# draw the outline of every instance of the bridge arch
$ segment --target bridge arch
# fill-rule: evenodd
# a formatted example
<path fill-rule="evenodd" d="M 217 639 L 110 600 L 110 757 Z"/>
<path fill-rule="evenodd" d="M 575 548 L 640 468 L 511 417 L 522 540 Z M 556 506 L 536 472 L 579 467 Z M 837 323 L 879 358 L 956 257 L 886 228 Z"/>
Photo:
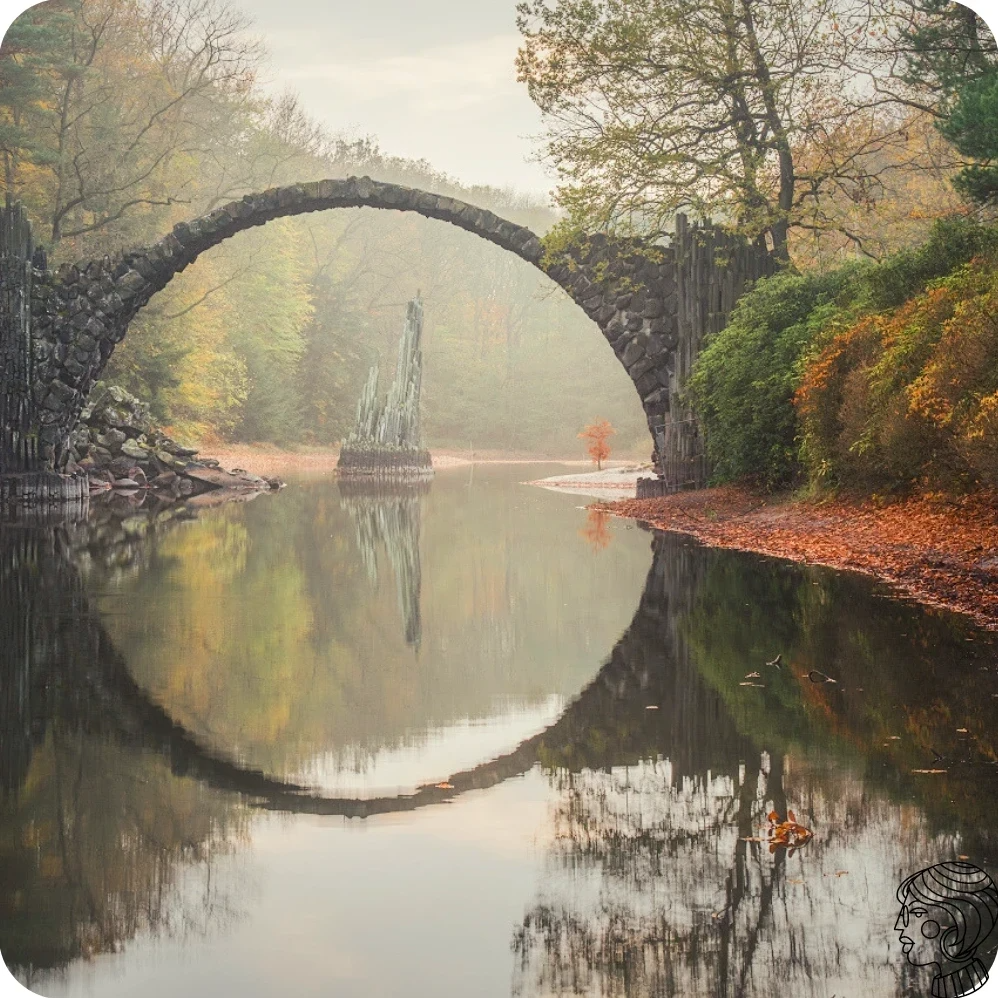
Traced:
<path fill-rule="evenodd" d="M 613 239 L 601 234 L 585 238 L 552 259 L 534 232 L 486 210 L 451 197 L 361 176 L 289 185 L 246 196 L 178 226 L 153 245 L 36 273 L 32 296 L 37 378 L 44 389 L 36 400 L 44 411 L 39 435 L 48 465 L 56 467 L 88 393 L 139 310 L 160 290 L 204 252 L 244 230 L 278 218 L 331 209 L 363 207 L 413 212 L 460 227 L 520 257 L 560 285 L 599 327 L 633 380 L 651 427 L 668 411 L 672 357 L 678 342 L 675 267 L 671 248 L 649 248 L 636 239 Z"/>
<path fill-rule="evenodd" d="M 531 230 L 455 198 L 361 176 L 297 184 L 248 195 L 183 224 L 152 245 L 49 270 L 31 248 L 30 229 L 19 208 L 6 210 L 18 231 L 18 249 L 12 256 L 4 239 L 0 251 L 4 271 L 16 274 L 20 287 L 9 301 L 31 299 L 30 314 L 0 315 L 0 323 L 19 328 L 0 331 L 0 356 L 30 357 L 31 374 L 6 384 L 0 377 L 0 405 L 17 414 L 17 425 L 10 433 L 0 426 L 0 473 L 58 470 L 65 464 L 70 439 L 88 395 L 139 309 L 202 253 L 239 232 L 278 218 L 337 208 L 367 207 L 413 212 L 458 226 L 522 258 L 560 285 L 598 326 L 636 387 L 660 461 L 667 448 L 690 451 L 682 436 L 694 430 L 691 420 L 670 416 L 670 409 L 704 334 L 722 327 L 746 283 L 773 270 L 768 252 L 712 227 L 688 226 L 681 215 L 670 246 L 599 233 L 577 237 L 556 253 L 549 253 Z M 670 440 L 670 421 L 680 447 Z"/>

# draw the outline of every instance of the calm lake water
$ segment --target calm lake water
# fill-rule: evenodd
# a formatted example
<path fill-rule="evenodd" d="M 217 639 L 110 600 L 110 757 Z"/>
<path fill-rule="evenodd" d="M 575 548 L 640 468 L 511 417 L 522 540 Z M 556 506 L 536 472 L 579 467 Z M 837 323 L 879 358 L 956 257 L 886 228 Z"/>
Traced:
<path fill-rule="evenodd" d="M 960 618 L 893 601 L 867 579 L 719 550 L 584 511 L 585 499 L 518 484 L 560 469 L 510 466 L 444 470 L 424 491 L 359 495 L 329 480 L 294 482 L 283 493 L 195 513 L 98 508 L 85 524 L 0 527 L 0 952 L 19 980 L 42 996 L 451 996 L 927 995 L 931 976 L 907 965 L 894 931 L 897 884 L 924 866 L 960 857 L 998 875 L 998 644 Z M 815 835 L 802 849 L 768 848 L 766 814 L 794 813 Z"/>

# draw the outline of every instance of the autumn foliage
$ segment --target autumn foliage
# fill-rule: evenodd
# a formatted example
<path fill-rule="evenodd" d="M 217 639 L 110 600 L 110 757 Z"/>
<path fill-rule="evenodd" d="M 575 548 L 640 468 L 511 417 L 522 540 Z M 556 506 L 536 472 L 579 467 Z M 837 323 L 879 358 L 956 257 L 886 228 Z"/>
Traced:
<path fill-rule="evenodd" d="M 602 462 L 610 456 L 611 449 L 607 439 L 617 432 L 608 420 L 600 419 L 586 426 L 578 436 L 587 442 L 587 453 L 601 471 Z"/>
<path fill-rule="evenodd" d="M 963 488 L 998 484 L 998 276 L 993 258 L 978 257 L 890 313 L 866 316 L 836 334 L 807 368 L 795 398 L 803 433 L 804 455 L 814 478 L 873 486 L 908 484 Z"/>
<path fill-rule="evenodd" d="M 998 227 L 951 221 L 937 224 L 929 241 L 919 248 L 896 254 L 875 265 L 853 263 L 827 274 L 782 274 L 760 281 L 739 302 L 726 328 L 712 337 L 698 359 L 685 391 L 701 422 L 715 483 L 749 479 L 772 490 L 808 479 L 814 487 L 878 493 L 921 488 L 963 491 L 998 485 Z"/>

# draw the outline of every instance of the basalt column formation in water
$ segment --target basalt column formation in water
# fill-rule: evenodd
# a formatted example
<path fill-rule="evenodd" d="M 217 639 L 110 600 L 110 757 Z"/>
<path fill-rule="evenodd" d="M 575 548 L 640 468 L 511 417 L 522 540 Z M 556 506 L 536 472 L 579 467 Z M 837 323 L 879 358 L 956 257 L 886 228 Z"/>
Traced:
<path fill-rule="evenodd" d="M 385 401 L 381 402 L 378 393 L 378 364 L 373 365 L 358 405 L 355 428 L 342 447 L 338 467 L 341 475 L 396 479 L 423 478 L 433 475 L 431 460 L 422 438 L 419 412 L 422 366 L 421 338 L 423 319 L 422 302 L 418 296 L 408 303 L 405 325 L 400 343 L 395 379 Z"/>

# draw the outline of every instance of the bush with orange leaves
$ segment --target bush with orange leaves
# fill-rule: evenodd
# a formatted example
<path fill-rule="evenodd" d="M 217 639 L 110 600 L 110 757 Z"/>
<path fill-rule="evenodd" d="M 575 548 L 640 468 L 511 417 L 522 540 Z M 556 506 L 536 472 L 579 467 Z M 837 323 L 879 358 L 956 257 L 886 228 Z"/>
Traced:
<path fill-rule="evenodd" d="M 813 483 L 874 487 L 918 484 L 948 488 L 998 484 L 998 257 L 990 255 L 975 258 L 893 311 L 865 316 L 834 332 L 806 367 L 794 400 L 801 426 L 802 455 Z"/>

